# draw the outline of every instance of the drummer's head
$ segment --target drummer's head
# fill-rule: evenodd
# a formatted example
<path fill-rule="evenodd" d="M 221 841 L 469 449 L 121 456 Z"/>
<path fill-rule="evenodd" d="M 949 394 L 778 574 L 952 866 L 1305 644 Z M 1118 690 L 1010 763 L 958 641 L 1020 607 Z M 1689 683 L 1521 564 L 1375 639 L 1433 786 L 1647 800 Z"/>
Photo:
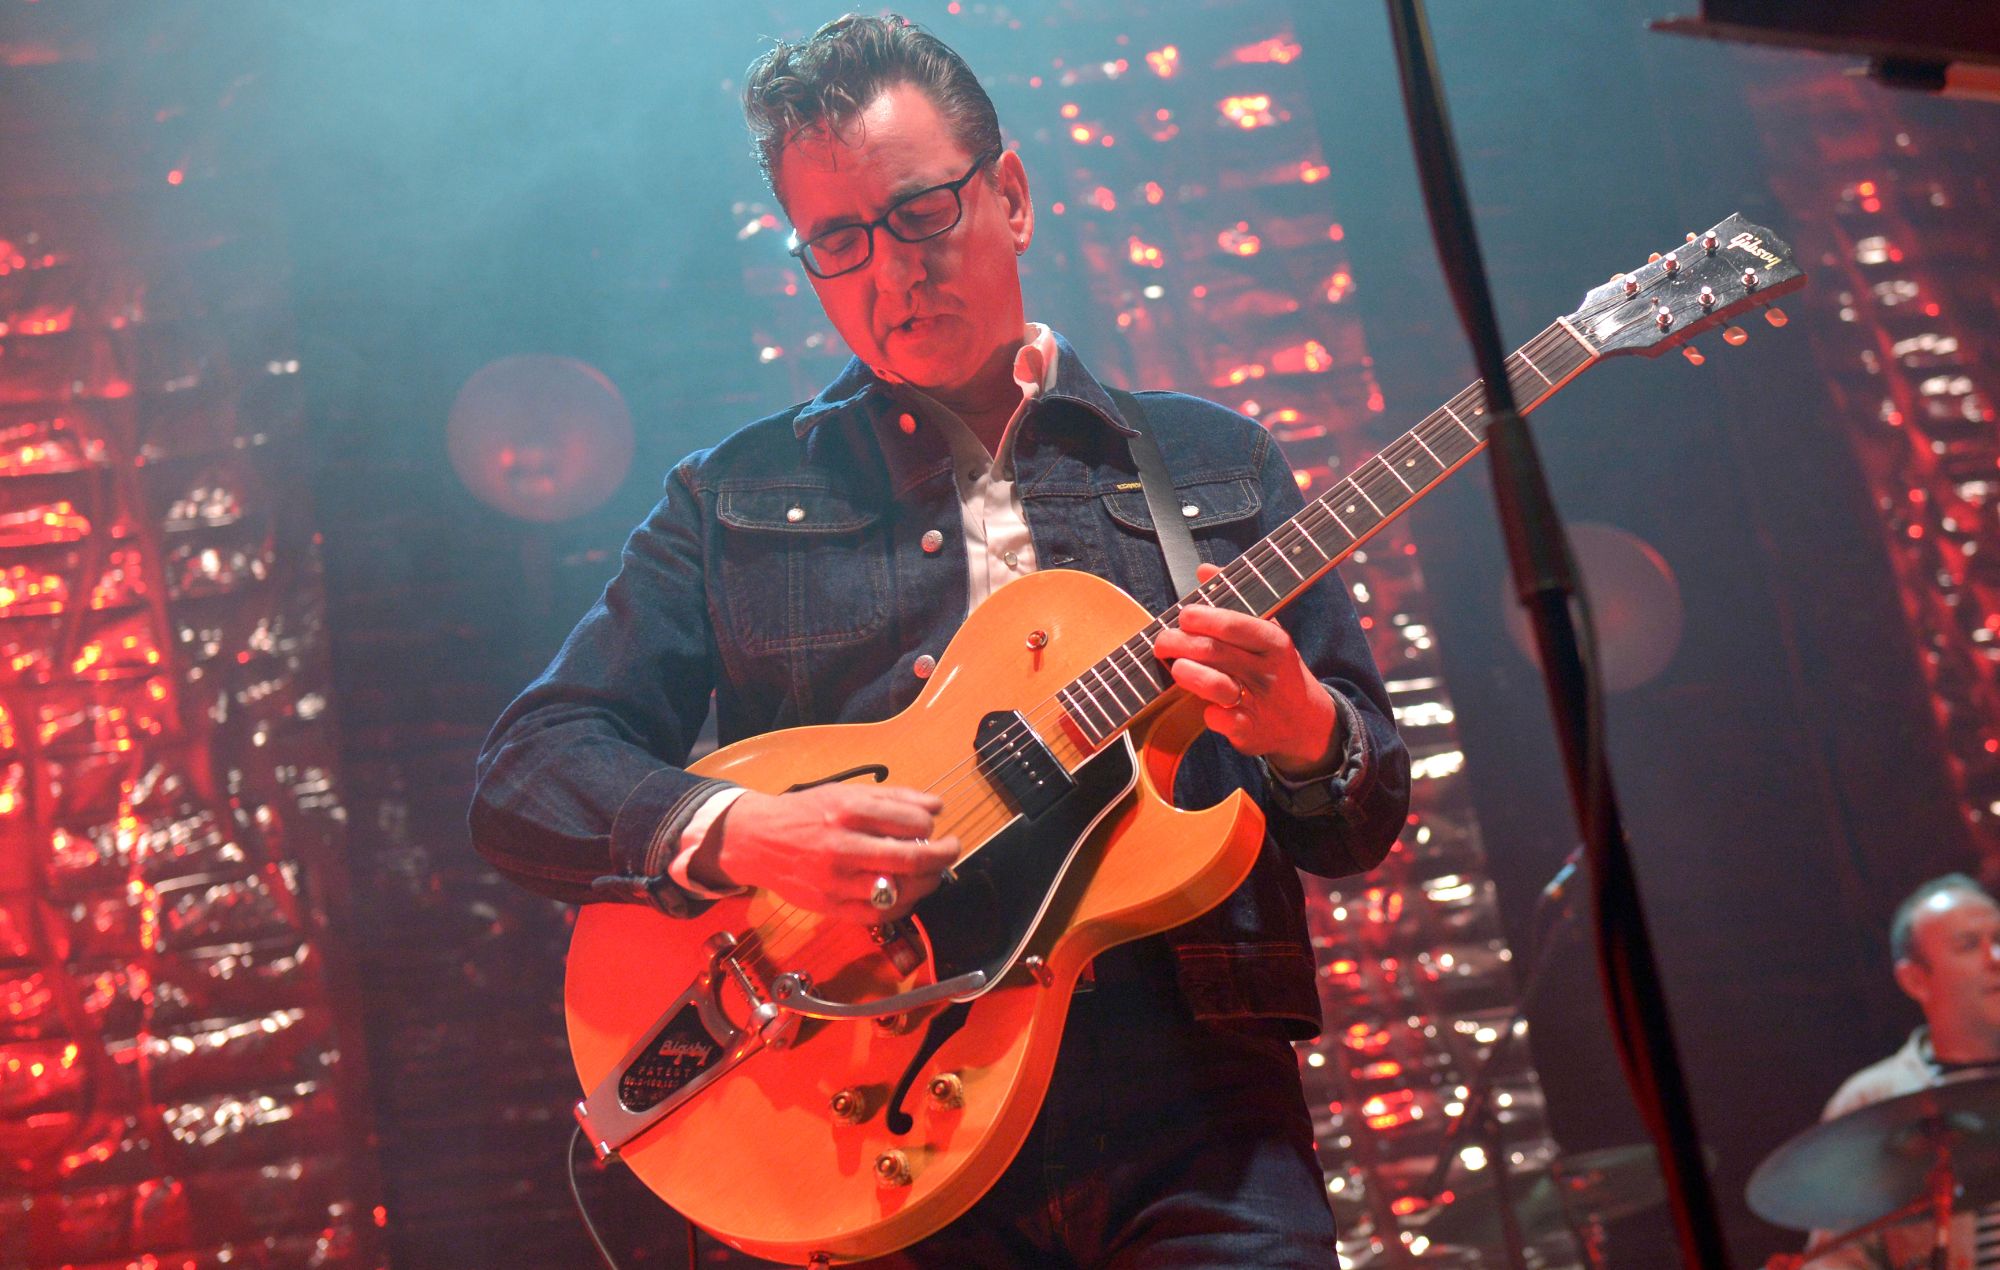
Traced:
<path fill-rule="evenodd" d="M 1968 1043 L 1985 1047 L 2000 1046 L 2000 905 L 1974 878 L 1961 874 L 1949 874 L 1924 883 L 1899 906 L 1891 924 L 1890 939 L 1896 982 L 1923 1010 L 1935 1042 L 1956 1049 Z"/>

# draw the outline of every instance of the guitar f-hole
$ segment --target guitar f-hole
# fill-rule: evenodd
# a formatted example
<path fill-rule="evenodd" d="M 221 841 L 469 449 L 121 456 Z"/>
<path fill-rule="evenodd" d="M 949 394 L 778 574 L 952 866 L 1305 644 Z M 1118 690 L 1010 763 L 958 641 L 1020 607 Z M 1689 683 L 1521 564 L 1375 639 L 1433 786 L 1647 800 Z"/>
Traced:
<path fill-rule="evenodd" d="M 969 1015 L 971 1003 L 961 1002 L 952 1005 L 935 1016 L 928 1025 L 924 1039 L 894 1087 L 886 1106 L 885 1125 L 893 1134 L 904 1135 L 914 1127 L 914 1118 L 903 1109 L 903 1103 L 923 1066 L 930 1060 L 948 1039 L 962 1029 Z"/>
<path fill-rule="evenodd" d="M 871 776 L 878 784 L 888 780 L 889 770 L 885 765 L 873 764 L 855 767 L 820 778 L 791 785 L 783 792 L 796 792 L 827 784 L 843 782 L 861 776 Z"/>

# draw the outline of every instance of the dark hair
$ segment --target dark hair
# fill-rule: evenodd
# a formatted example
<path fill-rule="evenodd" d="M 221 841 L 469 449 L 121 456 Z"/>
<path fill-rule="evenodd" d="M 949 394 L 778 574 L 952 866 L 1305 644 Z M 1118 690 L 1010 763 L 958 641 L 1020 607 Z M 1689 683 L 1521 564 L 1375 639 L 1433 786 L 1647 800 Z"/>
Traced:
<path fill-rule="evenodd" d="M 838 132 L 889 87 L 907 83 L 922 90 L 954 129 L 955 136 L 968 153 L 976 155 L 999 150 L 1003 144 L 998 119 L 991 100 L 966 62 L 942 41 L 896 14 L 870 18 L 850 14 L 831 21 L 800 43 L 779 42 L 751 64 L 745 80 L 744 109 L 760 168 L 775 193 L 775 171 L 784 148 L 803 132 Z"/>
<path fill-rule="evenodd" d="M 1984 898 L 1989 902 L 1998 903 L 1987 889 L 1971 876 L 1954 872 L 1937 877 L 1923 883 L 1898 906 L 1892 919 L 1889 938 L 1892 964 L 1911 959 L 1922 960 L 1916 956 L 1913 941 L 1913 929 L 1919 910 L 1934 897 L 1955 891 L 1962 891 Z"/>

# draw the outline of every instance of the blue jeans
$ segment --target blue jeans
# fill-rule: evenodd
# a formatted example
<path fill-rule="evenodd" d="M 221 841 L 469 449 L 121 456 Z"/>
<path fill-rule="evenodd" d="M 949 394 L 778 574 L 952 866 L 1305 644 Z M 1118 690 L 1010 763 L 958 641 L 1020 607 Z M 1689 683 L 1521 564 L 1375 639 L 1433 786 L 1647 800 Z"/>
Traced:
<path fill-rule="evenodd" d="M 865 1264 L 876 1270 L 1073 1267 L 1077 1270 L 1236 1270 L 1243 1267 L 1336 1267 L 1335 1233 L 1292 1048 L 1276 1023 L 1252 1024 L 1254 1032 L 1224 1032 L 1196 1022 L 1175 991 L 1146 974 L 1102 983 L 1075 1001 L 1047 1100 L 1018 1157 L 988 1194 L 951 1227 L 901 1252 Z"/>

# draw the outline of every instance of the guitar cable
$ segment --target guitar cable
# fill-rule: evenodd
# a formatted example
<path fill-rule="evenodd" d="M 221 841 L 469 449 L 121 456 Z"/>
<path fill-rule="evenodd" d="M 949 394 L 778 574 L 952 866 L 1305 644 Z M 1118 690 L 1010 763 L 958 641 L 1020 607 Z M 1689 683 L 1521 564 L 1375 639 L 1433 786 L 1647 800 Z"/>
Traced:
<path fill-rule="evenodd" d="M 577 1148 L 581 1141 L 581 1125 L 576 1125 L 566 1152 L 568 1185 L 577 1211 L 587 1233 L 597 1252 L 609 1270 L 621 1270 L 599 1234 L 581 1195 L 577 1175 Z M 693 1270 L 693 1261 L 691 1256 L 689 1270 Z"/>
<path fill-rule="evenodd" d="M 580 1193 L 577 1171 L 577 1148 L 581 1141 L 581 1124 L 574 1128 L 566 1153 L 568 1186 L 577 1212 L 592 1243 L 608 1270 L 622 1270 L 603 1240 Z M 695 1225 L 683 1216 L 687 1237 L 687 1270 L 698 1270 L 697 1234 Z"/>

